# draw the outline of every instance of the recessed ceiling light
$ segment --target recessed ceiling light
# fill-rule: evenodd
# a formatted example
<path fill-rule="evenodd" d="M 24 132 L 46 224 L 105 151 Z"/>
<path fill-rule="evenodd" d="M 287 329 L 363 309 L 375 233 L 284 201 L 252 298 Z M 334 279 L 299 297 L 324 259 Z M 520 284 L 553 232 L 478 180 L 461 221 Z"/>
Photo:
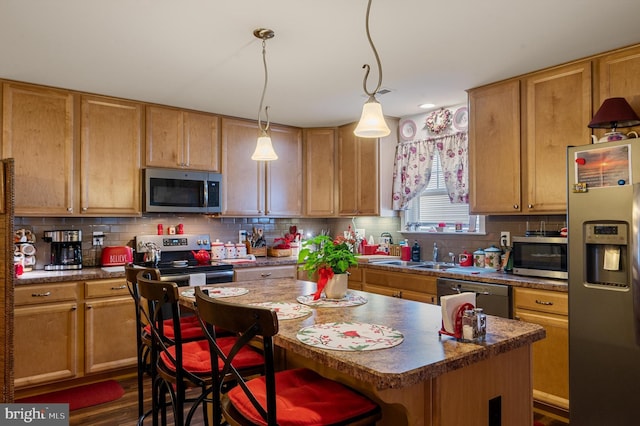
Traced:
<path fill-rule="evenodd" d="M 427 109 L 435 107 L 435 104 L 429 103 L 425 103 L 418 106 L 420 107 L 418 108 Z"/>

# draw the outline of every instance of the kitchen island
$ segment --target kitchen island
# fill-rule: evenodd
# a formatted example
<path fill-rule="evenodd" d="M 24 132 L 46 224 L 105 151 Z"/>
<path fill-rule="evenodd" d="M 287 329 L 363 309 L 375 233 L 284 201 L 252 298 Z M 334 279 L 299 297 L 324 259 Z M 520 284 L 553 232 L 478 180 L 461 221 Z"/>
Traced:
<path fill-rule="evenodd" d="M 458 342 L 449 336 L 439 336 L 438 331 L 441 327 L 441 307 L 417 302 L 350 290 L 352 295 L 365 298 L 367 302 L 356 306 L 312 307 L 311 313 L 301 318 L 279 321 L 280 329 L 275 341 L 282 363 L 288 368 L 305 366 L 356 388 L 382 405 L 383 415 L 380 425 L 413 425 L 444 426 L 462 424 L 469 425 L 531 425 L 533 420 L 532 407 L 531 344 L 545 337 L 544 329 L 538 325 L 489 316 L 486 341 L 478 344 Z M 335 322 L 356 322 L 386 326 L 401 332 L 404 338 L 398 346 L 368 351 L 345 351 L 320 348 L 303 343 L 295 336 L 302 327 Z M 314 282 L 286 279 L 222 283 L 218 287 L 240 287 L 248 290 L 247 294 L 225 298 L 228 302 L 241 303 L 278 302 L 297 303 L 297 297 L 312 294 L 317 286 Z M 182 304 L 192 307 L 193 298 L 182 297 Z"/>

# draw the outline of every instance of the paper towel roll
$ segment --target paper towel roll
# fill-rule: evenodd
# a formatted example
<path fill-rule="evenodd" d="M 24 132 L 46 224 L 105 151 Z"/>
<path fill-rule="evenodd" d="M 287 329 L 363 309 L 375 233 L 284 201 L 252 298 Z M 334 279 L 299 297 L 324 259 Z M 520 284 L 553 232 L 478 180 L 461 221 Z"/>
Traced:
<path fill-rule="evenodd" d="M 189 286 L 201 286 L 206 284 L 206 274 L 202 273 L 195 273 L 189 275 Z"/>

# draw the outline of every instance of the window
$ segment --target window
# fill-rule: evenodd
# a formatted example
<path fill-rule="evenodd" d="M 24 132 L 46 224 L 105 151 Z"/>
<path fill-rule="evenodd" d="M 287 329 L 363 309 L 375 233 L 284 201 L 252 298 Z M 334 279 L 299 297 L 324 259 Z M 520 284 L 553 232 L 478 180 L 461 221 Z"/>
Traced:
<path fill-rule="evenodd" d="M 402 220 L 403 230 L 421 232 L 484 232 L 484 216 L 469 215 L 469 204 L 457 203 L 451 203 L 445 186 L 444 177 L 439 155 L 435 154 L 433 161 L 431 178 L 428 185 L 420 195 L 411 200 Z"/>

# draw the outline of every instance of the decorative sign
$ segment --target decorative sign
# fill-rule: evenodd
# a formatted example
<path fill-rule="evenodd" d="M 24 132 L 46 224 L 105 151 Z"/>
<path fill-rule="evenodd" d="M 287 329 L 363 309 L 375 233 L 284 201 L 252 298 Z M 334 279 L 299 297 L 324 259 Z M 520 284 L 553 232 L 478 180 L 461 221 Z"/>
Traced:
<path fill-rule="evenodd" d="M 574 188 L 574 192 L 581 192 L 596 188 L 601 188 L 628 185 L 632 182 L 630 157 L 631 151 L 630 145 L 619 146 L 588 150 L 575 153 L 576 172 L 576 182 L 580 183 L 581 189 Z"/>

